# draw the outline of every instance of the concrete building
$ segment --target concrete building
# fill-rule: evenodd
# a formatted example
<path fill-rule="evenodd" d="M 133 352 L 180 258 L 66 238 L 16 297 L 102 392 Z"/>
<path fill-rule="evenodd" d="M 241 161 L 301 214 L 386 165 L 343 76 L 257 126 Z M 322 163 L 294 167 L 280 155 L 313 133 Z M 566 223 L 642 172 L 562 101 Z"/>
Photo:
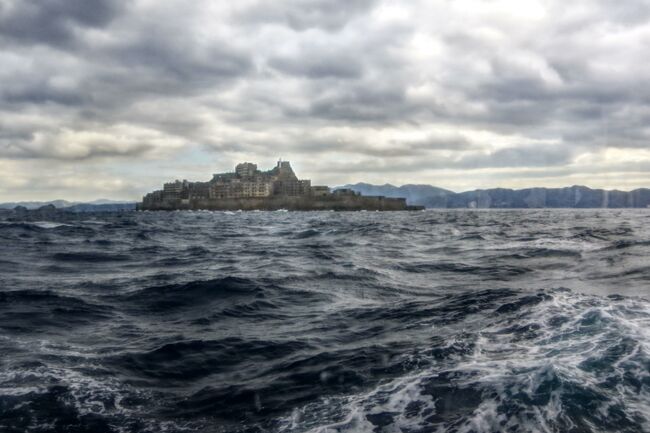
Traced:
<path fill-rule="evenodd" d="M 254 177 L 258 171 L 257 169 L 257 165 L 252 163 L 244 162 L 246 163 L 241 163 L 236 166 L 235 171 L 236 175 L 241 178 L 247 178 Z"/>
<path fill-rule="evenodd" d="M 138 206 L 139 210 L 209 209 L 227 210 L 250 209 L 336 210 L 408 210 L 405 199 L 378 197 L 363 197 L 349 190 L 337 190 L 333 194 L 327 186 L 311 186 L 311 181 L 297 177 L 289 162 L 280 160 L 274 168 L 266 171 L 259 170 L 256 164 L 245 162 L 236 165 L 234 172 L 214 174 L 209 182 L 192 182 L 177 180 L 163 185 L 163 189 L 147 194 Z"/>
<path fill-rule="evenodd" d="M 326 196 L 331 194 L 331 189 L 327 186 L 312 186 L 311 189 L 311 195 L 315 197 L 319 197 Z"/>

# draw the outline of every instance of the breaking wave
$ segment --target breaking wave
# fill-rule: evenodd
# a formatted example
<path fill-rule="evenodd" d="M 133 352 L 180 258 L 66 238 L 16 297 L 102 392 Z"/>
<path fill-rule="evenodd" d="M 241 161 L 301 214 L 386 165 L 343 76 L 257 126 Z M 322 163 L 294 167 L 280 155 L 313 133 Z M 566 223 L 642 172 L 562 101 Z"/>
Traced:
<path fill-rule="evenodd" d="M 381 432 L 428 433 L 650 431 L 650 304 L 647 297 L 649 287 L 650 215 L 642 210 L 444 211 L 405 213 L 180 212 L 113 215 L 85 220 L 0 222 L 0 432 L 134 432 L 309 433 Z"/>

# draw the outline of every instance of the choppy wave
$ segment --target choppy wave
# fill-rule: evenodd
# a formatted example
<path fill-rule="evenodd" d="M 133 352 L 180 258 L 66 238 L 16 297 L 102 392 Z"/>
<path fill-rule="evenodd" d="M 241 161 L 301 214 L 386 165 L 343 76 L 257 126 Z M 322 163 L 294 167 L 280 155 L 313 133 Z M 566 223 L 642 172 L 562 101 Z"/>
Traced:
<path fill-rule="evenodd" d="M 650 431 L 650 314 L 649 289 L 650 215 L 643 211 L 445 211 L 408 213 L 150 212 L 106 217 L 100 221 L 0 222 L 0 431 L 15 432 L 311 432 L 553 432 Z"/>
<path fill-rule="evenodd" d="M 517 431 L 647 431 L 650 427 L 648 418 L 650 374 L 649 338 L 650 304 L 638 299 L 585 296 L 566 290 L 556 290 L 534 296 L 523 296 L 492 311 L 488 319 L 450 333 L 444 331 L 444 339 L 436 339 L 438 326 L 432 325 L 432 346 L 417 353 L 419 368 L 360 393 L 317 402 L 296 410 L 284 420 L 283 431 L 338 432 L 406 431 L 410 432 L 443 431 L 473 432 Z"/>

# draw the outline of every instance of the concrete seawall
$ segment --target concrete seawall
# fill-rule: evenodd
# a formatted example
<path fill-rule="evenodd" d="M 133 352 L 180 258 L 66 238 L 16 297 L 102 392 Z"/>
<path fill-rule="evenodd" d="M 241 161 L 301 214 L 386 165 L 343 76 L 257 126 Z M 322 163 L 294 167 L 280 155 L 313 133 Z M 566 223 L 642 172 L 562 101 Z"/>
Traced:
<path fill-rule="evenodd" d="M 328 210 L 343 211 L 358 211 L 363 210 L 376 211 L 391 211 L 418 210 L 422 207 L 407 206 L 405 199 L 397 198 L 362 196 L 333 196 L 320 197 L 306 196 L 288 196 L 265 198 L 249 198 L 208 200 L 176 201 L 172 202 L 164 201 L 137 205 L 139 210 L 174 210 L 178 209 L 197 210 L 278 210 L 282 209 L 300 211 Z"/>

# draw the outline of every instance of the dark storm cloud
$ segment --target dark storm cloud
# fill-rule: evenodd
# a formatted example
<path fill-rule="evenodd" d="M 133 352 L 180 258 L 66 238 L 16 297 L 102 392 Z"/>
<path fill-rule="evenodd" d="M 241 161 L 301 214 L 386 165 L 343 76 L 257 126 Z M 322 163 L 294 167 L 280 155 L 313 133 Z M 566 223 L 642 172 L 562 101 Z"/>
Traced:
<path fill-rule="evenodd" d="M 136 0 L 0 0 L 0 161 L 49 161 L 85 165 L 117 158 L 134 179 L 150 158 L 193 158 L 198 164 L 206 160 L 283 155 L 337 167 L 338 173 L 362 176 L 375 172 L 393 176 L 386 181 L 432 170 L 484 170 L 497 172 L 530 168 L 531 177 L 544 168 L 567 175 L 586 161 L 599 161 L 609 151 L 602 167 L 623 167 L 626 161 L 645 158 L 650 140 L 650 62 L 647 57 L 650 4 L 641 1 L 617 2 L 608 0 L 565 2 L 546 0 L 472 2 L 463 6 L 445 1 L 418 2 L 311 0 L 216 2 L 199 0 L 195 2 Z M 584 173 L 594 173 L 585 164 Z"/>
<path fill-rule="evenodd" d="M 357 163 L 349 163 L 339 164 L 335 170 L 340 173 L 351 173 L 363 171 L 374 173 L 420 172 L 420 171 L 445 169 L 450 170 L 501 168 L 532 168 L 543 167 L 556 169 L 571 161 L 574 156 L 574 151 L 569 148 L 558 146 L 529 145 L 517 147 L 511 147 L 487 153 L 475 153 L 457 158 L 446 158 L 392 159 L 386 161 L 368 160 Z M 422 154 L 406 152 L 406 154 L 390 153 L 381 156 L 398 157 L 418 156 Z"/>
<path fill-rule="evenodd" d="M 0 147 L 0 151 L 2 151 L 3 147 L 8 147 L 10 142 L 23 142 L 33 140 L 34 134 L 31 127 L 22 127 L 14 125 L 10 125 L 5 123 L 0 120 Z M 4 146 L 1 146 L 3 144 L 4 142 Z"/>
<path fill-rule="evenodd" d="M 387 174 L 412 173 L 418 173 L 429 170 L 433 170 L 446 169 L 450 168 L 449 163 L 445 161 L 419 160 L 388 160 L 380 161 L 367 159 L 357 162 L 339 161 L 337 164 L 330 167 L 324 167 L 321 171 L 327 174 L 331 173 L 335 174 L 344 175 L 359 173 Z"/>
<path fill-rule="evenodd" d="M 248 74 L 253 68 L 251 56 L 231 41 L 221 40 L 206 42 L 192 32 L 174 32 L 167 26 L 168 20 L 148 19 L 130 15 L 117 16 L 118 11 L 128 13 L 127 2 L 89 2 L 81 6 L 59 2 L 50 2 L 40 10 L 36 1 L 24 4 L 2 3 L 2 20 L 15 20 L 27 26 L 37 26 L 36 21 L 50 14 L 53 21 L 44 31 L 51 32 L 58 28 L 56 37 L 45 34 L 24 35 L 10 26 L 1 29 L 5 44 L 12 48 L 0 52 L 6 59 L 4 71 L 0 70 L 0 79 L 7 84 L 0 87 L 0 116 L 6 120 L 24 113 L 30 113 L 20 118 L 21 125 L 32 132 L 27 136 L 11 137 L 7 134 L 0 134 L 0 158 L 39 158 L 67 160 L 81 160 L 110 157 L 140 157 L 161 146 L 166 147 L 165 140 L 150 141 L 151 137 L 114 137 L 87 138 L 95 131 L 116 131 L 115 125 L 127 126 L 126 135 L 143 128 L 168 134 L 172 138 L 182 133 L 187 141 L 201 125 L 192 120 L 193 128 L 186 126 L 200 104 L 192 104 L 186 99 L 217 92 L 226 85 Z M 78 32 L 82 27 L 105 26 L 106 34 L 92 44 Z M 60 128 L 75 132 L 61 135 Z M 74 44 L 69 44 L 73 37 L 77 38 Z M 88 5 L 97 8 L 88 11 Z"/>
<path fill-rule="evenodd" d="M 275 2 L 257 1 L 241 11 L 238 17 L 241 21 L 257 25 L 261 23 L 283 25 L 287 26 L 294 30 L 303 31 L 312 28 L 322 29 L 328 31 L 337 31 L 344 27 L 349 21 L 371 10 L 379 2 L 375 0 L 290 0 L 282 2 Z"/>
<path fill-rule="evenodd" d="M 571 162 L 574 156 L 575 150 L 568 146 L 536 144 L 537 145 L 525 145 L 500 149 L 491 153 L 471 155 L 463 158 L 454 165 L 460 168 L 493 168 L 516 167 L 550 167 L 562 165 Z"/>
<path fill-rule="evenodd" d="M 36 134 L 17 130 L 7 133 L 0 133 L 0 158 L 25 159 L 43 159 L 79 161 L 105 157 L 122 157 L 129 158 L 142 156 L 153 150 L 155 146 L 151 143 L 137 140 L 118 141 L 109 137 L 99 137 L 91 135 L 81 138 L 76 144 L 70 143 L 75 133 L 83 135 L 84 131 L 72 131 L 65 133 L 54 131 Z"/>
<path fill-rule="evenodd" d="M 371 142 L 364 138 L 349 139 L 340 137 L 331 136 L 323 135 L 302 136 L 299 140 L 290 138 L 286 140 L 286 149 L 292 151 L 298 151 L 306 153 L 314 153 L 318 154 L 327 153 L 338 153 L 353 154 L 380 158 L 401 157 L 411 157 L 426 154 L 431 141 L 413 141 L 409 142 L 401 141 L 395 141 L 385 144 Z"/>
<path fill-rule="evenodd" d="M 302 113 L 295 113 L 301 115 L 324 119 L 352 122 L 389 123 L 393 121 L 402 121 L 418 108 L 406 101 L 405 88 L 399 84 L 387 82 L 368 82 L 356 82 L 350 85 L 344 85 L 322 93 L 311 102 L 307 111 Z"/>
<path fill-rule="evenodd" d="M 106 26 L 119 12 L 124 2 L 117 0 L 3 0 L 0 4 L 0 36 L 23 44 L 38 43 L 57 46 L 66 44 L 74 40 L 74 33 L 77 28 L 100 27 Z"/>
<path fill-rule="evenodd" d="M 225 43 L 217 43 L 213 45 L 201 46 L 193 39 L 167 33 L 163 34 L 150 33 L 139 35 L 137 40 L 126 41 L 115 46 L 107 47 L 103 54 L 107 60 L 113 61 L 127 70 L 162 76 L 180 84 L 189 89 L 199 84 L 208 88 L 212 85 L 218 84 L 220 79 L 225 78 L 237 77 L 245 74 L 251 69 L 252 63 L 250 57 Z"/>
<path fill-rule="evenodd" d="M 271 155 L 282 154 L 288 155 L 297 154 L 317 155 L 334 154 L 343 154 L 381 158 L 427 157 L 441 151 L 447 154 L 458 152 L 478 151 L 482 149 L 481 145 L 459 133 L 449 132 L 440 132 L 432 133 L 420 138 L 408 138 L 384 140 L 373 140 L 368 135 L 361 133 L 351 137 L 335 128 L 333 130 L 305 131 L 301 130 L 285 131 L 279 131 L 272 134 L 253 135 L 237 140 L 215 140 L 204 143 L 208 149 L 219 152 L 228 151 L 234 151 L 243 147 L 266 154 L 269 149 Z"/>
<path fill-rule="evenodd" d="M 477 148 L 477 145 L 473 143 L 465 137 L 458 134 L 448 134 L 450 135 L 434 136 L 430 136 L 426 138 L 418 140 L 392 140 L 391 143 L 396 148 L 400 149 L 406 147 L 412 149 L 416 149 L 421 151 L 426 150 L 453 150 L 457 151 L 473 149 Z"/>
<path fill-rule="evenodd" d="M 56 144 L 51 143 L 46 146 L 31 147 L 32 141 L 19 142 L 13 141 L 12 145 L 0 151 L 0 156 L 22 159 L 36 159 L 49 158 L 54 160 L 71 161 L 77 161 L 79 162 L 96 158 L 109 157 L 113 158 L 117 157 L 128 158 L 139 157 L 144 155 L 152 150 L 153 146 L 148 143 L 139 143 L 133 146 L 123 149 L 116 148 L 113 142 L 92 142 L 86 143 L 82 153 L 74 154 L 65 149 L 60 149 Z"/>
<path fill-rule="evenodd" d="M 630 129 L 628 125 L 620 125 L 622 126 L 613 125 L 609 122 L 603 121 L 601 128 L 594 128 L 594 130 L 577 131 L 567 134 L 564 138 L 565 142 L 586 146 L 607 148 L 632 149 L 643 149 L 650 148 L 650 132 L 649 128 Z"/>
<path fill-rule="evenodd" d="M 355 58 L 348 56 L 335 53 L 322 53 L 305 54 L 295 57 L 277 57 L 270 59 L 268 63 L 271 67 L 284 73 L 316 79 L 323 78 L 360 78 L 363 72 L 363 67 L 359 58 Z"/>
<path fill-rule="evenodd" d="M 6 88 L 4 91 L 0 90 L 2 97 L 2 101 L 8 105 L 37 104 L 45 104 L 50 103 L 67 106 L 79 106 L 89 102 L 89 95 L 83 93 L 75 89 L 63 89 L 57 88 L 46 81 L 42 81 L 38 83 L 31 83 L 31 85 L 18 85 Z"/>

